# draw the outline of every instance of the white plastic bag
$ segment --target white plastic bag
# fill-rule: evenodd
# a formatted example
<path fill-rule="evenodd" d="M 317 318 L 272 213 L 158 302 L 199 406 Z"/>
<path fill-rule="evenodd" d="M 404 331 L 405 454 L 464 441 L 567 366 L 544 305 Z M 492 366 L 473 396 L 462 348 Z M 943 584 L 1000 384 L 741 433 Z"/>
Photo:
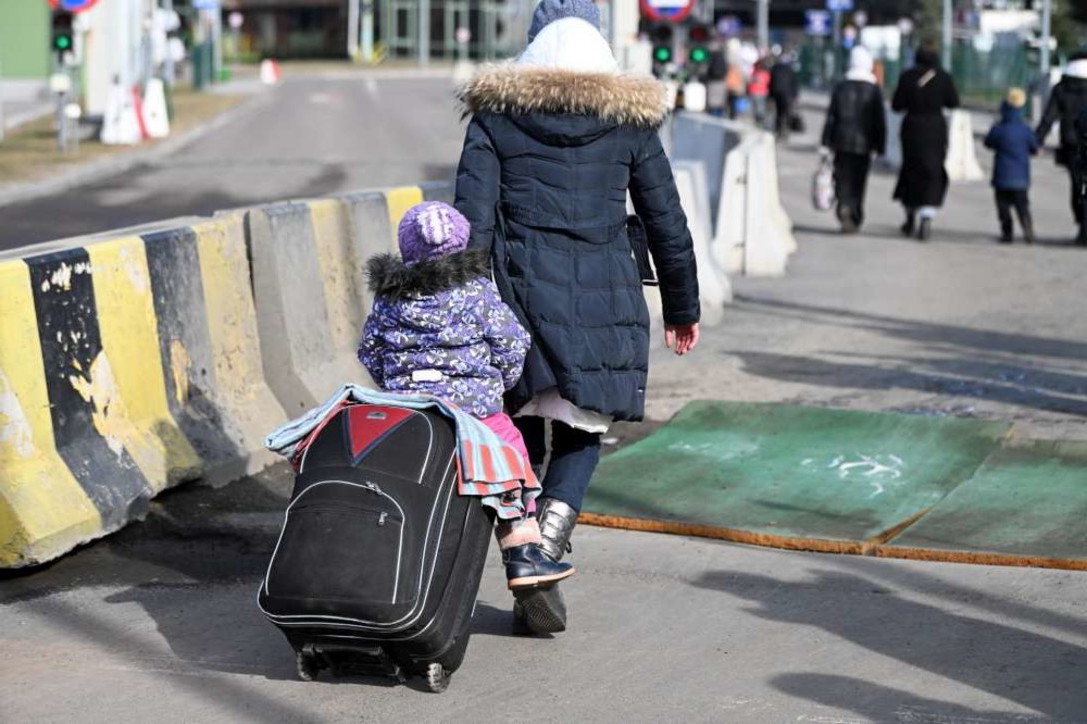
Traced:
<path fill-rule="evenodd" d="M 817 169 L 812 180 L 812 200 L 814 208 L 819 211 L 829 211 L 835 206 L 835 196 L 833 176 L 833 167 L 830 155 L 822 155 Z"/>

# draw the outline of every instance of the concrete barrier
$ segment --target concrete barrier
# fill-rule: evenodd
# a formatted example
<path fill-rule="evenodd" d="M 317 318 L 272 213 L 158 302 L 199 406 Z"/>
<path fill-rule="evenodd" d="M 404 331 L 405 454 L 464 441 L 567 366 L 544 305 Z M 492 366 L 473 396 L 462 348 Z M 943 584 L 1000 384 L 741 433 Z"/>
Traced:
<path fill-rule="evenodd" d="M 5 262 L 3 326 L 6 337 L 20 331 L 28 335 L 11 345 L 5 338 L 0 359 L 5 414 L 0 421 L 0 493 L 5 511 L 0 518 L 0 567 L 27 565 L 49 559 L 84 541 L 116 529 L 145 513 L 149 499 L 169 486 L 198 477 L 205 471 L 205 463 L 181 430 L 170 409 L 164 368 L 161 364 L 159 335 L 147 255 L 140 236 L 128 236 Z M 46 472 L 57 477 L 43 482 Z"/>
<path fill-rule="evenodd" d="M 776 162 L 776 149 L 772 136 L 764 131 L 702 114 L 677 113 L 672 125 L 673 164 L 691 161 L 702 163 L 706 172 L 708 198 L 713 226 L 709 255 L 724 273 L 741 273 L 749 275 L 776 276 L 784 273 L 787 259 L 797 248 L 791 222 L 780 201 Z"/>
<path fill-rule="evenodd" d="M 345 343 L 345 336 L 338 328 L 348 322 L 334 318 L 344 299 L 333 299 L 326 291 L 326 285 L 334 287 L 342 294 L 351 286 L 343 280 L 343 273 L 354 273 L 359 263 L 337 269 L 335 260 L 343 249 L 333 249 L 334 243 L 326 238 L 318 243 L 310 202 L 287 202 L 245 211 L 249 253 L 264 376 L 276 397 L 289 415 L 297 415 L 317 405 L 344 383 L 370 384 L 368 376 L 355 359 L 353 345 Z M 318 202 L 318 215 L 328 211 L 323 202 Z M 325 279 L 326 270 L 332 270 L 332 279 Z M 359 299 L 352 300 L 360 308 L 363 300 Z M 322 253 L 329 258 L 322 264 Z"/>
<path fill-rule="evenodd" d="M 143 234 L 150 272 L 152 292 L 158 326 L 159 353 L 165 376 L 168 405 L 172 415 L 205 464 L 203 479 L 212 484 L 220 484 L 260 471 L 277 460 L 262 445 L 271 420 L 286 420 L 285 412 L 264 381 L 242 213 L 232 213 L 177 229 Z"/>
<path fill-rule="evenodd" d="M 702 164 L 697 162 L 683 161 L 674 164 L 677 186 L 682 207 L 687 217 L 692 236 L 698 267 L 698 278 L 702 318 L 702 325 L 713 326 L 720 323 L 724 315 L 724 306 L 732 299 L 731 288 L 727 274 L 714 260 L 710 250 L 710 245 L 713 237 L 705 170 Z"/>
<path fill-rule="evenodd" d="M 949 122 L 949 142 L 948 153 L 945 165 L 949 178 L 953 182 L 970 182 L 983 180 L 986 176 L 978 161 L 972 120 L 969 112 L 961 109 L 957 109 L 951 112 Z"/>
<path fill-rule="evenodd" d="M 755 276 L 778 276 L 784 274 L 789 256 L 797 250 L 797 244 L 792 233 L 792 224 L 780 202 L 776 163 L 776 146 L 773 137 L 767 133 L 760 132 L 747 155 L 746 199 L 745 208 L 746 217 L 745 230 L 743 274 Z"/>
<path fill-rule="evenodd" d="M 245 211 L 265 378 L 283 407 L 292 415 L 317 405 L 343 383 L 372 384 L 364 368 L 357 362 L 356 351 L 362 324 L 372 301 L 366 289 L 365 262 L 373 254 L 396 251 L 395 229 L 407 209 L 424 200 L 425 192 L 435 197 L 452 194 L 448 184 L 396 188 L 379 192 L 363 192 L 335 198 L 281 203 Z"/>

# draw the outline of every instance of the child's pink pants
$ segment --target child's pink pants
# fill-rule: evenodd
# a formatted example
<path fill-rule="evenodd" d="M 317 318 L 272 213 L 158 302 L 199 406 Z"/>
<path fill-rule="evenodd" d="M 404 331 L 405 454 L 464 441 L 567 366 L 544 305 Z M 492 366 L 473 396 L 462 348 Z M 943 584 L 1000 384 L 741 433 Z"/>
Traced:
<path fill-rule="evenodd" d="M 522 455 L 525 461 L 529 464 L 530 458 L 522 435 L 508 414 L 498 413 L 479 420 L 493 431 L 500 439 L 510 445 Z M 529 515 L 535 513 L 536 506 L 534 500 L 529 503 L 526 511 Z"/>

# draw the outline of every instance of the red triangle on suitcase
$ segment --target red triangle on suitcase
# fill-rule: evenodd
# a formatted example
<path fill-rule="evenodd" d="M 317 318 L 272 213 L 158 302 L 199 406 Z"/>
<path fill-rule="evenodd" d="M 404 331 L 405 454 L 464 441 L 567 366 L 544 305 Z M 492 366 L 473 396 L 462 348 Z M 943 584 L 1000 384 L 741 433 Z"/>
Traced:
<path fill-rule="evenodd" d="M 414 412 L 408 409 L 386 406 L 360 404 L 349 406 L 346 412 L 347 416 L 348 439 L 353 460 L 357 463 L 366 452 L 383 437 L 411 416 Z"/>

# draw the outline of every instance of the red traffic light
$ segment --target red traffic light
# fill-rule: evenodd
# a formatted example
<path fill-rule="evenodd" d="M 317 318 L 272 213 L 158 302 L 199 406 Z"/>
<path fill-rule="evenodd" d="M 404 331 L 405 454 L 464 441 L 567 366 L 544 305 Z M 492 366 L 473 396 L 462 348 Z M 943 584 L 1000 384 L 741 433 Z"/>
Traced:
<path fill-rule="evenodd" d="M 691 42 L 696 43 L 705 43 L 711 39 L 711 33 L 709 28 L 704 25 L 692 25 L 688 31 L 688 37 Z"/>

